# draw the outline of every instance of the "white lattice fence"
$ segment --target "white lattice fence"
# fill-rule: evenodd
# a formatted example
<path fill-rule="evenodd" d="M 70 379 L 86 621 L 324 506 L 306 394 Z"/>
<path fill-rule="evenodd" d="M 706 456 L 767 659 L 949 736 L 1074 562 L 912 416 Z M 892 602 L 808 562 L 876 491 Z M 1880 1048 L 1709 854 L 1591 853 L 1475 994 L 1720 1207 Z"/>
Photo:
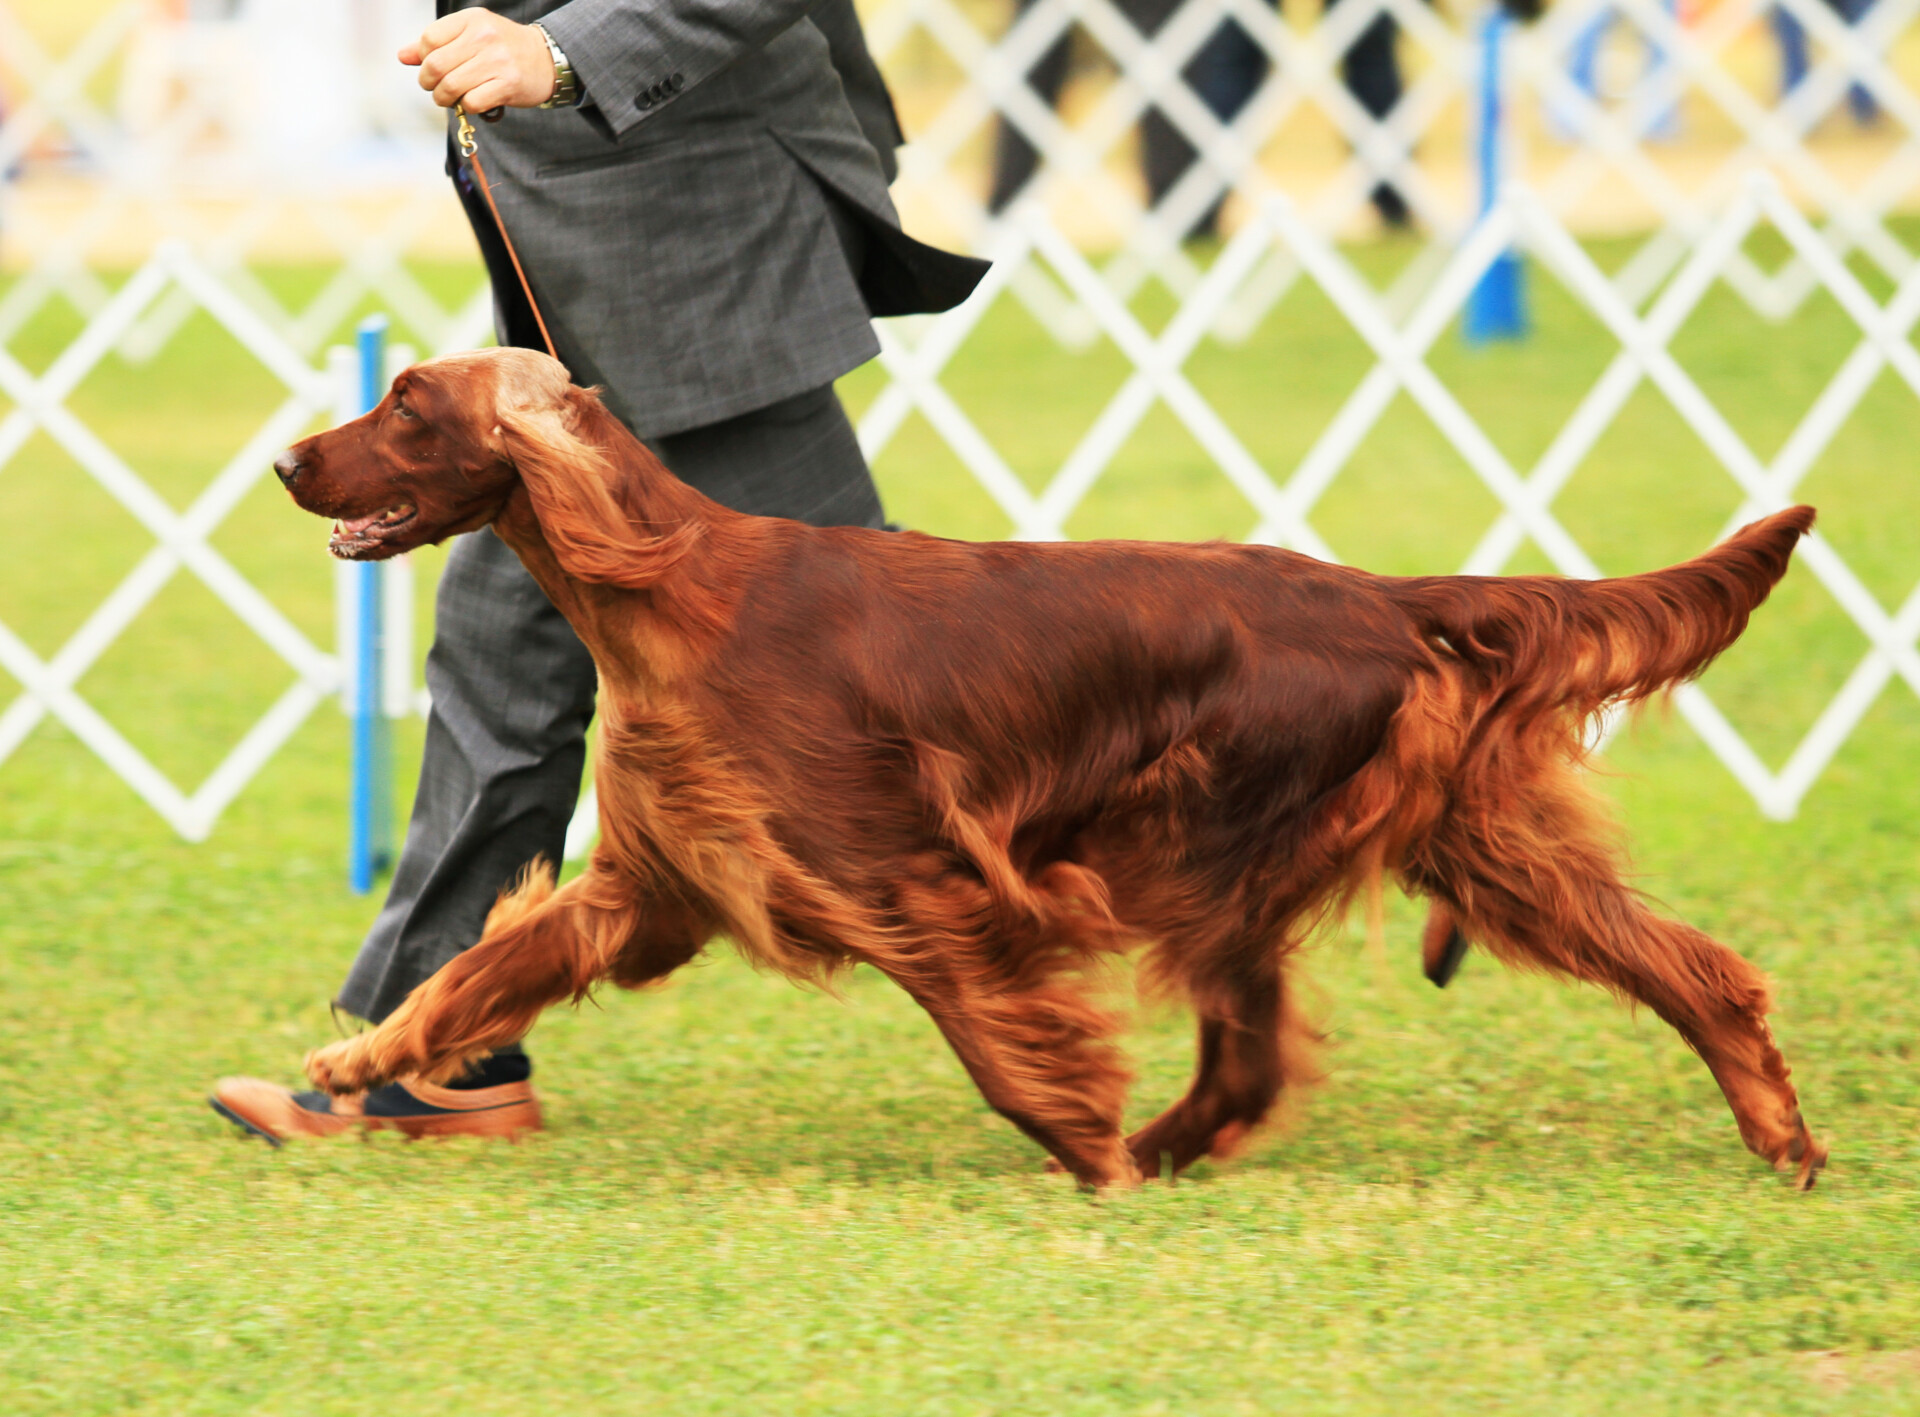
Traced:
<path fill-rule="evenodd" d="M 9 98 L 0 118 L 0 251 L 23 270 L 0 299 L 0 345 L 11 340 L 57 298 L 91 320 L 109 300 L 97 268 L 124 262 L 127 249 L 179 241 L 290 346 L 309 359 L 363 303 L 373 299 L 439 351 L 472 346 L 491 330 L 491 303 L 477 269 L 466 296 L 446 306 L 409 269 L 406 257 L 426 245 L 472 255 L 460 212 L 441 173 L 445 145 L 435 109 L 407 98 L 396 123 L 394 94 L 411 92 L 385 40 L 416 31 L 433 13 L 424 0 L 376 0 L 378 36 L 360 35 L 358 49 L 378 53 L 377 78 L 355 72 L 372 66 L 370 56 L 340 54 L 316 73 L 331 98 L 323 108 L 282 103 L 265 76 L 292 51 L 333 52 L 345 13 L 307 16 L 315 34 L 290 33 L 285 19 L 176 21 L 142 0 L 123 0 L 69 53 L 55 61 L 6 5 L 0 5 L 0 68 Z M 171 291 L 121 334 L 118 352 L 137 361 L 156 357 L 195 307 L 183 292 Z M 320 290 L 290 306 L 253 269 L 291 260 L 331 268 Z M 102 87 L 118 93 L 116 103 L 98 100 Z"/>
<path fill-rule="evenodd" d="M 982 182 L 958 163 L 963 150 L 1004 121 L 1040 151 L 1039 201 L 1076 211 L 1084 231 L 1089 212 L 1098 218 L 1094 240 L 1118 247 L 1101 265 L 1102 278 L 1124 300 L 1155 278 L 1183 297 L 1195 291 L 1203 275 L 1181 241 L 1201 215 L 1230 194 L 1255 205 L 1280 191 L 1260 160 L 1300 110 L 1314 110 L 1351 145 L 1351 154 L 1306 205 L 1307 219 L 1326 232 L 1349 227 L 1377 181 L 1391 181 L 1427 230 L 1448 244 L 1466 229 L 1472 205 L 1436 189 L 1414 155 L 1472 80 L 1471 45 L 1421 0 L 1344 0 L 1316 29 L 1297 34 L 1262 0 L 1188 0 L 1149 38 L 1108 0 L 1036 0 L 997 41 L 979 29 L 952 0 L 886 0 L 869 18 L 870 42 L 881 59 L 922 35 L 947 55 L 965 76 L 903 150 L 899 195 L 909 210 L 924 204 L 981 250 L 993 247 L 997 223 L 982 201 Z M 1376 120 L 1346 90 L 1338 73 L 1341 57 L 1382 15 L 1391 17 L 1426 58 L 1392 112 Z M 1270 66 L 1239 112 L 1223 123 L 1180 74 L 1229 16 L 1258 47 Z M 1077 28 L 1114 64 L 1114 76 L 1088 110 L 1070 124 L 1039 100 L 1024 77 L 1042 54 Z M 1158 205 L 1150 207 L 1116 159 L 1148 108 L 1157 109 L 1200 155 Z M 1094 335 L 1087 308 L 1030 270 L 1016 276 L 1015 293 L 1065 344 L 1083 343 Z M 1298 270 L 1277 259 L 1218 322 L 1222 335 L 1250 330 Z M 1418 263 L 1411 274 L 1415 282 L 1431 263 Z"/>
<path fill-rule="evenodd" d="M 897 191 L 904 208 L 982 250 L 995 241 L 977 149 L 1005 121 L 1042 154 L 1038 193 L 1064 232 L 1101 247 L 1101 277 L 1124 300 L 1155 279 L 1185 298 L 1202 277 L 1181 236 L 1223 196 L 1247 211 L 1283 191 L 1322 233 L 1352 232 L 1376 184 L 1390 182 L 1435 244 L 1394 290 L 1395 309 L 1409 308 L 1478 210 L 1462 132 L 1478 58 L 1465 26 L 1420 0 L 1342 0 L 1311 27 L 1259 0 L 1189 0 L 1149 37 L 1111 0 L 1038 0 L 1012 19 L 966 0 L 875 0 L 866 13 L 870 42 L 917 114 Z M 264 25 L 230 21 L 161 24 L 140 0 L 127 0 L 67 55 L 55 59 L 0 5 L 0 65 L 15 99 L 0 116 L 0 168 L 36 170 L 51 155 L 90 175 L 90 200 L 46 205 L 6 192 L 0 238 L 32 267 L 0 300 L 0 342 L 58 294 L 91 317 L 106 296 L 88 264 L 134 229 L 192 241 L 201 259 L 307 355 L 369 295 L 440 350 L 484 337 L 489 313 L 483 291 L 445 307 L 407 270 L 404 254 L 460 221 L 437 171 L 442 153 L 431 113 L 399 103 L 405 76 L 358 76 L 325 129 L 369 129 L 352 162 L 333 151 L 311 160 L 265 117 L 285 108 L 247 88 Z M 1858 26 L 1846 26 L 1822 0 L 1721 0 L 1682 23 L 1661 0 L 1564 0 L 1516 40 L 1512 102 L 1518 173 L 1576 231 L 1625 201 L 1656 232 L 1614 279 L 1632 304 L 1650 296 L 1757 161 L 1779 173 L 1841 254 L 1857 250 L 1896 279 L 1912 258 L 1886 217 L 1920 200 L 1920 106 L 1909 77 L 1920 65 L 1907 42 L 1920 0 L 1877 0 Z M 1257 48 L 1267 72 L 1223 121 L 1180 74 L 1229 17 Z M 1149 209 L 1123 155 L 1147 109 L 1156 109 L 1201 155 L 1158 206 Z M 1342 81 L 1342 58 L 1382 19 L 1393 22 L 1406 90 L 1386 115 L 1372 116 Z M 1027 84 L 1028 71 L 1068 34 L 1105 58 L 1111 75 L 1079 85 L 1072 114 L 1052 110 Z M 289 309 L 252 275 L 251 263 L 275 258 L 290 229 L 338 271 L 322 292 Z M 1651 46 L 1659 61 L 1598 95 L 1575 80 L 1579 53 L 1607 23 Z M 1769 273 L 1742 257 L 1727 277 L 1764 314 L 1789 314 L 1816 286 L 1802 259 Z M 1880 136 L 1842 164 L 1814 141 L 1853 85 L 1869 93 L 1882 111 Z M 1065 343 L 1085 343 L 1096 330 L 1083 301 L 1027 269 L 1014 291 Z M 1212 332 L 1229 338 L 1248 332 L 1299 270 L 1275 255 Z M 1776 10 L 1791 16 L 1813 41 L 1805 80 L 1782 95 L 1769 35 Z M 126 354 L 147 358 L 162 346 L 187 307 L 171 299 L 127 335 Z M 1317 132 L 1345 150 L 1311 174 L 1288 162 L 1289 151 Z M 392 34 L 429 13 L 423 0 L 377 0 Z M 96 96 L 105 74 L 145 98 L 106 106 Z M 952 69 L 926 86 L 914 57 L 931 47 Z M 362 44 L 391 70 L 389 45 Z"/>
<path fill-rule="evenodd" d="M 1149 38 L 1108 0 L 1037 0 L 1002 34 L 989 33 L 955 0 L 882 0 L 868 20 L 875 53 L 908 61 L 931 46 L 959 72 L 917 126 L 897 190 L 906 208 L 932 214 L 984 249 L 996 239 L 980 176 L 966 155 L 1004 121 L 1044 156 L 1036 191 L 1064 231 L 1093 234 L 1103 280 L 1124 300 L 1155 278 L 1184 298 L 1197 289 L 1202 272 L 1180 240 L 1196 219 L 1226 195 L 1249 211 L 1285 189 L 1307 224 L 1325 234 L 1351 232 L 1376 183 L 1392 183 L 1435 244 L 1393 291 L 1395 308 L 1409 308 L 1476 215 L 1478 194 L 1462 154 L 1467 102 L 1480 59 L 1465 30 L 1418 0 L 1341 0 L 1312 28 L 1297 28 L 1263 0 L 1190 0 Z M 1569 227 L 1618 226 L 1619 212 L 1655 232 L 1614 280 L 1629 303 L 1642 304 L 1672 271 L 1756 164 L 1777 172 L 1838 253 L 1859 252 L 1897 279 L 1913 258 L 1887 218 L 1920 202 L 1920 105 L 1911 82 L 1920 65 L 1910 40 L 1920 0 L 1877 0 L 1858 27 L 1845 24 L 1823 0 L 1723 0 L 1682 22 L 1662 0 L 1561 0 L 1536 27 L 1516 33 L 1508 107 L 1514 170 Z M 1267 67 L 1257 87 L 1225 122 L 1198 99 L 1180 71 L 1229 16 L 1258 47 Z M 1151 105 L 1201 154 L 1177 185 L 1152 209 L 1123 159 L 1137 120 Z M 1383 18 L 1395 24 L 1406 92 L 1383 117 L 1372 116 L 1342 82 L 1341 62 L 1356 41 Z M 1071 120 L 1044 104 L 1025 78 L 1049 47 L 1075 31 L 1111 65 L 1110 79 L 1090 80 Z M 1818 284 L 1803 257 L 1771 273 L 1737 257 L 1726 276 L 1758 312 L 1790 314 Z M 1597 93 L 1577 79 L 1582 55 L 1608 27 L 1644 43 L 1653 57 L 1640 72 Z M 1031 271 L 1019 274 L 1013 290 L 1067 344 L 1094 337 L 1086 305 Z M 1214 327 L 1227 338 L 1251 330 L 1299 269 L 1277 254 Z M 1812 40 L 1810 71 L 1785 93 L 1774 39 L 1776 11 L 1793 19 Z M 1854 85 L 1879 106 L 1878 129 L 1848 152 L 1826 138 Z M 1320 173 L 1289 162 L 1289 146 L 1314 139 L 1316 126 L 1344 143 L 1347 155 Z"/>
<path fill-rule="evenodd" d="M 15 406 L 0 424 L 0 473 L 38 430 L 44 432 L 151 535 L 154 544 L 54 654 L 43 660 L 17 632 L 0 622 L 0 664 L 23 688 L 0 715 L 0 765 L 47 715 L 57 718 L 188 840 L 204 839 L 227 804 L 340 681 L 336 657 L 312 643 L 261 589 L 240 574 L 209 540 L 250 489 L 268 472 L 272 458 L 336 403 L 335 382 L 306 361 L 182 247 L 166 246 L 106 301 L 82 333 L 37 377 L 0 349 L 0 389 Z M 132 465 L 65 405 L 77 387 L 154 308 L 176 294 L 207 314 L 250 353 L 284 389 L 284 398 L 183 512 L 175 510 Z M 194 577 L 286 665 L 293 681 L 197 788 L 182 788 L 151 762 L 76 685 L 172 579 L 184 571 Z"/>
<path fill-rule="evenodd" d="M 1848 26 L 1823 0 L 1737 0 L 1702 10 L 1697 23 L 1684 25 L 1657 0 L 1611 0 L 1598 11 L 1616 13 L 1662 56 L 1661 66 L 1612 104 L 1597 100 L 1573 82 L 1565 57 L 1597 16 L 1594 5 L 1565 6 L 1553 11 L 1523 46 L 1518 81 L 1566 138 L 1550 156 L 1536 143 L 1526 172 L 1544 204 L 1564 217 L 1609 178 L 1616 178 L 1657 214 L 1660 226 L 1614 279 L 1622 295 L 1636 305 L 1656 290 L 1735 195 L 1746 173 L 1759 166 L 1777 174 L 1812 216 L 1826 243 L 1841 257 L 1857 251 L 1891 278 L 1904 276 L 1913 254 L 1887 224 L 1895 209 L 1912 210 L 1920 190 L 1920 100 L 1890 59 L 1920 15 L 1920 0 L 1877 0 L 1857 26 Z M 1803 27 L 1816 41 L 1815 59 L 1804 79 L 1786 93 L 1744 81 L 1728 58 L 1741 42 L 1775 23 L 1776 12 Z M 1742 254 L 1732 258 L 1724 276 L 1757 312 L 1779 319 L 1791 313 L 1821 284 L 1808 257 L 1798 252 L 1778 270 L 1767 273 Z M 1834 163 L 1835 144 L 1815 145 L 1820 126 L 1835 124 L 1854 85 L 1870 96 L 1880 111 L 1878 134 L 1846 164 Z M 1677 110 L 1694 126 L 1718 126 L 1726 136 L 1683 176 L 1653 159 L 1686 135 L 1669 130 Z"/>

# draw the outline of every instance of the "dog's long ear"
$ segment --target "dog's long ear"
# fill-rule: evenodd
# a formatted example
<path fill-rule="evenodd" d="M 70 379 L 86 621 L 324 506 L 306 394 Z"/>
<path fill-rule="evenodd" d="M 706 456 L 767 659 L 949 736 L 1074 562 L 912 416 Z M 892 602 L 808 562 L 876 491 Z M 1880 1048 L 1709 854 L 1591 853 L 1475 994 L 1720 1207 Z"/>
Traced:
<path fill-rule="evenodd" d="M 611 466 L 608 456 L 579 436 L 577 411 L 570 405 L 502 411 L 498 423 L 509 455 L 531 497 L 546 540 L 566 572 L 579 580 L 638 589 L 655 585 L 690 548 L 702 530 L 698 522 L 687 522 L 661 533 L 629 521 L 607 487 Z"/>

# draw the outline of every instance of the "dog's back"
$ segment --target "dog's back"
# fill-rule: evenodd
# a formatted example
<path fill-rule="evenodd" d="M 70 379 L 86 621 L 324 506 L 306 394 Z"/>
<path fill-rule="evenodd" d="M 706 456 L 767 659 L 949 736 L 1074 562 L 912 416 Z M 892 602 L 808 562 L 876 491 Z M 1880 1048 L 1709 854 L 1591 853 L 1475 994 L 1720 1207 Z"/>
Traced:
<path fill-rule="evenodd" d="M 1526 739 L 1526 757 L 1554 760 L 1578 753 L 1580 721 L 1611 698 L 1645 696 L 1698 671 L 1734 639 L 1783 570 L 1812 514 L 1799 508 L 1754 525 L 1694 562 L 1646 575 L 1592 583 L 1551 578 L 1381 578 L 1272 548 L 1118 543 L 972 545 L 919 536 L 795 528 L 771 543 L 727 635 L 713 644 L 699 691 L 741 752 L 785 764 L 776 774 L 808 794 L 792 771 L 794 750 L 836 777 L 864 764 L 867 790 L 885 796 L 889 778 L 904 795 L 895 826 L 903 838 L 924 832 L 927 799 L 915 753 L 949 759 L 937 798 L 995 818 L 1017 869 L 1032 872 L 1054 857 L 1109 856 L 1146 815 L 1160 821 L 1157 876 L 1177 857 L 1194 877 L 1179 890 L 1220 895 L 1263 860 L 1286 855 L 1368 763 L 1409 750 L 1414 721 L 1427 722 L 1417 756 L 1392 768 L 1441 783 Z M 803 823 L 812 802 L 793 803 Z"/>

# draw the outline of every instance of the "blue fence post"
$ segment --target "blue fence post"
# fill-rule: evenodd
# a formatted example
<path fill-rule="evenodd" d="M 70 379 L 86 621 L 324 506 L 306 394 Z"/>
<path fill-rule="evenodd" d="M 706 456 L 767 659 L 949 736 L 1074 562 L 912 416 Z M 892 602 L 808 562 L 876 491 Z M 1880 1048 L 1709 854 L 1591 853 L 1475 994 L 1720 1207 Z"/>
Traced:
<path fill-rule="evenodd" d="M 1480 181 L 1480 215 L 1484 219 L 1497 200 L 1502 179 L 1504 132 L 1500 53 L 1503 34 L 1511 22 L 1503 8 L 1495 7 L 1481 23 L 1481 56 L 1476 128 L 1477 162 Z M 1464 314 L 1464 334 L 1469 345 L 1524 337 L 1528 329 L 1523 268 L 1519 254 L 1509 248 L 1494 260 L 1470 294 Z"/>
<path fill-rule="evenodd" d="M 380 563 L 358 563 L 353 566 L 354 616 L 351 723 L 352 739 L 349 846 L 349 886 L 356 895 L 370 893 L 376 874 L 392 863 L 393 821 L 391 780 L 391 737 L 382 695 L 383 633 L 383 575 Z M 364 319 L 357 331 L 360 412 L 370 411 L 384 397 L 387 320 L 382 314 Z"/>

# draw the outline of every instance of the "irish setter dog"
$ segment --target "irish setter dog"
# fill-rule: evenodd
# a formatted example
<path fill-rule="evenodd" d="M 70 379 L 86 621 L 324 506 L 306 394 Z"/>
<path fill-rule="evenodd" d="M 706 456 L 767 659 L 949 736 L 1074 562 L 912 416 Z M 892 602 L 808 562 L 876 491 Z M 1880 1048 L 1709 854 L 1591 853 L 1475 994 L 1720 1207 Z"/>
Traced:
<path fill-rule="evenodd" d="M 293 447 L 275 465 L 300 507 L 335 519 L 333 554 L 371 560 L 491 524 L 579 632 L 599 667 L 601 839 L 584 874 L 558 889 L 545 863 L 499 899 L 480 941 L 417 989 L 382 1025 L 308 1056 L 314 1083 L 344 1093 L 410 1075 L 443 1080 L 528 1031 L 544 1008 L 608 981 L 630 988 L 661 980 L 723 934 L 753 963 L 804 979 L 863 962 L 886 973 L 930 1014 L 989 1103 L 1086 1185 L 1123 1186 L 1232 1152 L 1312 1063 L 1292 965 L 1305 936 L 1383 872 L 1433 903 L 1428 969 L 1443 972 L 1468 938 L 1511 965 L 1587 980 L 1655 1011 L 1706 1061 L 1751 1151 L 1810 1186 L 1827 1153 L 1806 1126 L 1767 1022 L 1769 987 L 1760 970 L 1695 929 L 1654 914 L 1621 878 L 1617 841 L 1578 769 L 1589 716 L 1695 675 L 1740 634 L 1814 519 L 1805 506 L 1772 515 L 1683 566 L 1615 580 L 1377 576 L 1259 545 L 971 543 L 737 515 L 684 486 L 552 359 L 509 348 L 443 358 L 407 370 L 373 413 Z M 1185 1097 L 1129 1137 L 1120 1125 L 1129 1076 L 1091 982 L 1104 958 L 1138 948 L 1142 984 L 1186 997 L 1198 1015 L 1198 1069 Z"/>

